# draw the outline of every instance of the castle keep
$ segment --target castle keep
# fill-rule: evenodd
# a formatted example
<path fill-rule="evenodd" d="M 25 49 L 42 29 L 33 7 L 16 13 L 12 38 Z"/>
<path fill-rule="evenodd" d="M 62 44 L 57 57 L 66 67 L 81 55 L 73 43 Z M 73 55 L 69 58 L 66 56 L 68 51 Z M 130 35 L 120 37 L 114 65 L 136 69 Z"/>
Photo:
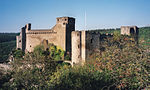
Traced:
<path fill-rule="evenodd" d="M 42 43 L 47 43 L 45 44 L 52 43 L 63 49 L 65 51 L 70 53 L 71 55 L 72 60 L 71 63 L 72 65 L 77 64 L 83 65 L 92 53 L 97 52 L 100 50 L 101 42 L 102 39 L 106 37 L 111 37 L 114 35 L 112 34 L 101 34 L 96 32 L 84 31 L 75 31 L 75 18 L 69 17 L 60 17 L 56 19 L 56 24 L 52 29 L 34 30 L 31 29 L 31 25 L 30 23 L 26 25 L 21 30 L 20 35 L 16 37 L 17 41 L 17 47 L 26 52 L 32 52 L 34 49 L 34 47 Z M 124 35 L 134 36 L 134 37 L 137 41 L 138 37 L 138 27 L 134 26 L 122 26 L 121 29 L 121 34 Z"/>

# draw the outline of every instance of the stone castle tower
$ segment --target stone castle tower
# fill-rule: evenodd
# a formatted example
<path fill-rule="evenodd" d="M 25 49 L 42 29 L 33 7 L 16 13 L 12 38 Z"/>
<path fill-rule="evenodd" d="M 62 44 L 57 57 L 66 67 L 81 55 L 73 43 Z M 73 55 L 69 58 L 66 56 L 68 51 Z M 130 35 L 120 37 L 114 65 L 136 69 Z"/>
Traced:
<path fill-rule="evenodd" d="M 88 60 L 90 55 L 99 50 L 99 46 L 100 42 L 99 43 L 100 39 L 100 33 L 92 33 L 89 31 L 73 31 L 72 34 L 72 65 L 77 64 L 83 65 L 86 61 L 87 60 Z"/>
<path fill-rule="evenodd" d="M 121 26 L 121 34 L 124 35 L 130 35 L 128 36 L 134 35 L 138 35 L 139 31 L 137 26 Z"/>
<path fill-rule="evenodd" d="M 48 43 L 52 43 L 56 45 L 66 51 L 70 53 L 71 53 L 71 32 L 74 31 L 75 31 L 75 18 L 69 17 L 59 17 L 56 19 L 56 21 L 57 19 L 56 24 L 52 29 L 44 29 L 38 30 L 40 29 L 34 30 L 31 29 L 31 25 L 30 23 L 26 25 L 21 30 L 20 35 L 16 37 L 17 41 L 17 48 L 19 48 L 24 51 L 28 52 L 32 52 L 34 49 L 34 47 L 40 44 L 44 41 L 46 41 Z"/>

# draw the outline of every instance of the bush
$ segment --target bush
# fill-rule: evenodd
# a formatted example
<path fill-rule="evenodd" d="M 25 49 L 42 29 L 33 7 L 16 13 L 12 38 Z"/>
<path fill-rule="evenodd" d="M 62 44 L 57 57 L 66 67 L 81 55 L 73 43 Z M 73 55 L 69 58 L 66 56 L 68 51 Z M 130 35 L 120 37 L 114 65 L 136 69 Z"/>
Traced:
<path fill-rule="evenodd" d="M 49 44 L 49 54 L 50 52 L 49 57 L 53 57 L 51 58 L 58 61 L 59 60 L 64 60 L 65 52 L 65 51 L 58 47 L 53 44 Z"/>
<path fill-rule="evenodd" d="M 113 87 L 113 83 L 115 82 L 112 78 L 109 72 L 105 73 L 107 72 L 100 72 L 96 70 L 93 68 L 91 68 L 91 66 L 75 67 L 72 68 L 72 67 L 65 66 L 63 67 L 62 68 L 57 70 L 57 72 L 53 72 L 55 73 L 51 76 L 50 75 L 51 80 L 48 83 L 48 84 L 50 88 L 55 90 L 56 89 L 61 90 L 59 89 L 64 90 L 96 90 L 103 89 L 107 87 L 111 88 Z"/>
<path fill-rule="evenodd" d="M 34 55 L 40 56 L 44 56 L 44 46 L 42 45 L 37 45 L 34 49 L 34 51 L 32 51 L 36 54 Z"/>
<path fill-rule="evenodd" d="M 135 41 L 131 40 L 133 39 L 125 36 L 121 36 L 123 37 L 118 40 L 113 40 L 109 38 L 108 40 L 110 41 L 106 42 L 107 40 L 103 43 L 103 47 L 105 47 L 105 51 L 101 52 L 101 55 L 99 56 L 96 57 L 98 58 L 94 61 L 88 63 L 93 64 L 98 71 L 103 71 L 107 70 L 111 71 L 111 75 L 112 75 L 115 80 L 116 78 L 116 84 L 117 88 L 122 89 L 135 89 L 144 88 L 148 86 L 150 81 L 150 60 L 150 52 L 137 45 L 136 45 Z"/>
<path fill-rule="evenodd" d="M 44 46 L 43 45 L 39 45 L 34 48 L 34 52 L 33 53 L 37 56 L 45 56 L 50 59 L 57 60 L 55 61 L 64 60 L 65 52 L 65 51 L 60 48 L 59 48 L 53 44 L 49 44 L 47 49 L 45 50 L 44 51 Z"/>
<path fill-rule="evenodd" d="M 48 88 L 46 83 L 49 79 L 48 75 L 52 75 L 52 73 L 56 71 L 57 64 L 52 60 L 50 59 L 48 59 L 42 56 L 43 57 L 38 57 L 31 53 L 30 54 L 26 54 L 23 59 L 24 60 L 16 60 L 11 64 L 13 65 L 12 80 L 6 84 L 8 90 L 9 89 L 41 89 Z"/>
<path fill-rule="evenodd" d="M 13 56 L 17 59 L 23 58 L 24 54 L 25 53 L 21 50 L 20 49 L 13 51 Z"/>

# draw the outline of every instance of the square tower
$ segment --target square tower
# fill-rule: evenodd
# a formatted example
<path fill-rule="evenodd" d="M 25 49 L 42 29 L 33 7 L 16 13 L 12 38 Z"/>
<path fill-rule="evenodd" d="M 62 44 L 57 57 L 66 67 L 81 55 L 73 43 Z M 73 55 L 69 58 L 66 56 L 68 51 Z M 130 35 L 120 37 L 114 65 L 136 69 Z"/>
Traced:
<path fill-rule="evenodd" d="M 64 45 L 64 50 L 71 54 L 71 32 L 74 31 L 75 31 L 75 18 L 71 17 L 59 17 L 55 20 L 57 20 L 56 23 L 57 26 L 62 27 L 62 29 L 58 29 L 58 31 L 57 31 L 59 36 L 62 36 L 60 37 L 61 41 L 59 42 L 62 42 L 63 38 L 64 35 L 65 36 L 64 39 L 65 47 Z M 59 31 L 60 30 L 62 31 Z M 63 33 L 63 36 L 62 35 Z"/>

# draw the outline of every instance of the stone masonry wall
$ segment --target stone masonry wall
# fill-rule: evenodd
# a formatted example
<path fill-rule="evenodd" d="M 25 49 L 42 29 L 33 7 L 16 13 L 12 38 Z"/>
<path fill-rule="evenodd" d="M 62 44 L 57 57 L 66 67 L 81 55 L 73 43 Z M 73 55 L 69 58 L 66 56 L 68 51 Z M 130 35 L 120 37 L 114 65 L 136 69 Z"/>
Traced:
<path fill-rule="evenodd" d="M 100 34 L 95 33 L 91 33 L 87 31 L 75 31 L 73 32 L 72 33 L 72 64 L 77 64 L 82 65 L 89 59 L 90 55 L 99 50 L 99 42 Z"/>

